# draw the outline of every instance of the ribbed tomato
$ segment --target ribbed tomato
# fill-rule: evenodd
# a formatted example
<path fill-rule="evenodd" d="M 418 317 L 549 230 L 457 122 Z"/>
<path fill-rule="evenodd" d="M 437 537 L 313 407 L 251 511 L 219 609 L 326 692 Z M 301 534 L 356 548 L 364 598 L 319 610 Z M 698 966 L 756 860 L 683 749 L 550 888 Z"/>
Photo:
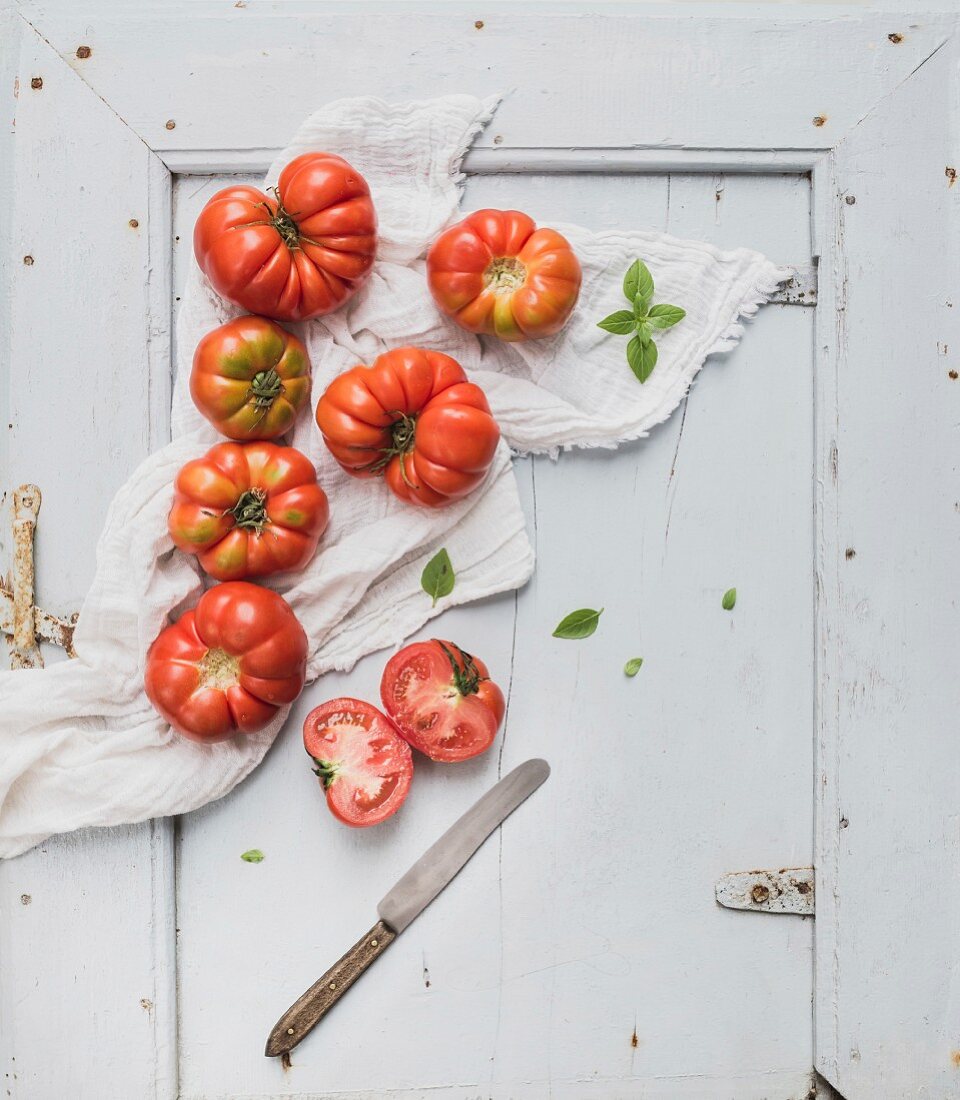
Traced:
<path fill-rule="evenodd" d="M 254 733 L 270 723 L 281 706 L 294 702 L 303 688 L 308 647 L 306 635 L 292 610 L 281 596 L 265 588 L 242 582 L 232 582 L 215 586 L 201 597 L 197 606 L 162 631 L 146 654 L 145 691 L 152 704 L 175 729 L 195 741 L 212 742 L 228 739 L 238 733 Z"/>
<path fill-rule="evenodd" d="M 272 196 L 253 186 L 237 185 L 221 190 L 208 201 L 195 224 L 194 249 L 198 264 L 219 294 L 250 312 L 279 320 L 298 321 L 326 314 L 339 307 L 358 290 L 373 266 L 377 240 L 377 219 L 368 186 L 361 174 L 339 156 L 320 152 L 300 155 L 283 168 Z"/>
<path fill-rule="evenodd" d="M 448 762 L 465 760 L 480 754 L 490 747 L 504 717 L 505 701 L 500 688 L 490 680 L 486 665 L 450 641 L 433 640 L 409 644 L 391 657 L 384 670 L 381 682 L 381 697 L 385 710 L 407 742 L 434 760 Z"/>
<path fill-rule="evenodd" d="M 310 391 L 310 363 L 305 346 L 300 340 L 277 324 L 263 317 L 243 316 L 223 325 L 204 336 L 195 351 L 189 388 L 195 405 L 220 433 L 234 440 L 275 439 L 292 429 L 298 413 L 308 399 Z"/>
<path fill-rule="evenodd" d="M 400 737 L 391 721 L 371 704 L 353 698 L 338 698 L 325 703 L 311 711 L 305 720 L 303 732 L 305 750 L 312 757 L 331 812 L 343 823 L 356 827 L 378 824 L 397 811 L 406 798 L 413 775 L 412 755 L 408 744 Z"/>
<path fill-rule="evenodd" d="M 553 229 L 537 228 L 532 218 L 518 211 L 485 209 L 476 212 L 442 233 L 431 246 L 427 259 L 428 285 L 439 308 L 467 331 L 495 336 L 505 341 L 516 342 L 553 335 L 562 328 L 576 304 L 581 284 L 581 267 L 567 239 Z"/>
<path fill-rule="evenodd" d="M 184 552 L 196 555 L 204 571 L 220 580 L 236 580 L 301 569 L 310 561 L 329 519 L 328 497 L 318 485 L 313 464 L 300 451 L 268 442 L 224 443 L 214 446 L 206 455 L 183 466 L 176 479 L 174 503 L 168 517 L 168 528 L 175 544 Z"/>
<path fill-rule="evenodd" d="M 406 346 L 381 355 L 371 367 L 357 366 L 334 379 L 318 402 L 316 419 L 328 448 L 342 467 L 356 477 L 383 475 L 391 490 L 403 500 L 434 507 L 465 496 L 482 481 L 494 457 L 500 434 L 482 390 L 468 381 L 460 364 L 445 354 Z"/>

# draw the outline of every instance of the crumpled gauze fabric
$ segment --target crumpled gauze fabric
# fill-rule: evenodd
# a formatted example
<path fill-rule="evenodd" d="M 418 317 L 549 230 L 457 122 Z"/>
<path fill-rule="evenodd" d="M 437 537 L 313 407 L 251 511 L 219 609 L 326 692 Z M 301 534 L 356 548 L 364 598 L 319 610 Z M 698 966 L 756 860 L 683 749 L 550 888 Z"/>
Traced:
<path fill-rule="evenodd" d="M 313 562 L 302 572 L 272 584 L 291 604 L 310 638 L 309 681 L 332 669 L 349 669 L 362 655 L 399 643 L 437 613 L 419 586 L 421 569 L 439 547 L 447 547 L 458 577 L 446 607 L 522 586 L 534 567 L 511 465 L 511 452 L 554 452 L 572 446 L 612 446 L 644 435 L 676 408 L 708 355 L 730 348 L 741 334 L 739 319 L 752 314 L 789 274 L 752 250 L 729 251 L 634 228 L 600 232 L 559 224 L 582 262 L 584 279 L 579 306 L 567 327 L 555 337 L 525 344 L 503 344 L 466 334 L 438 313 L 426 286 L 424 253 L 437 232 L 460 217 L 461 158 L 496 109 L 497 98 L 452 97 L 395 105 L 370 98 L 337 100 L 312 115 L 272 167 L 266 182 L 274 184 L 284 163 L 307 150 L 326 150 L 343 156 L 367 178 L 378 213 L 381 237 L 376 267 L 362 290 L 336 314 L 291 327 L 307 343 L 313 366 L 313 406 L 333 376 L 394 346 L 418 345 L 455 356 L 486 393 L 505 438 L 487 480 L 470 497 L 442 510 L 421 510 L 398 502 L 381 482 L 348 478 L 328 455 L 309 409 L 302 414 L 291 442 L 312 459 L 331 503 L 331 522 Z M 166 525 L 174 477 L 183 463 L 205 452 L 219 437 L 192 405 L 187 384 L 195 345 L 205 333 L 242 312 L 219 298 L 194 265 L 180 306 L 172 442 L 143 462 L 113 499 L 99 544 L 95 580 L 82 608 L 75 641 L 78 658 L 45 670 L 0 671 L 0 857 L 17 855 L 54 833 L 91 825 L 114 825 L 189 811 L 226 794 L 260 762 L 282 725 L 286 711 L 261 733 L 205 747 L 180 737 L 152 710 L 141 685 L 147 648 L 169 619 L 195 603 L 204 588 L 194 560 L 174 550 Z M 596 320 L 623 306 L 622 274 L 639 255 L 655 274 L 658 300 L 684 305 L 687 319 L 659 336 L 660 362 L 641 387 L 625 363 L 625 340 L 597 329 Z"/>

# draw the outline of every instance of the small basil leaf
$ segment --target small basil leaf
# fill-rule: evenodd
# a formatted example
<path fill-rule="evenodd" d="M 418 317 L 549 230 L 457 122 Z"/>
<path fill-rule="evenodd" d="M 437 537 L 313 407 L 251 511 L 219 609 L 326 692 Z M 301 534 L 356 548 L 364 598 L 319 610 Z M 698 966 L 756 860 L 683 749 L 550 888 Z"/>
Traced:
<path fill-rule="evenodd" d="M 654 283 L 651 273 L 642 260 L 637 259 L 628 270 L 624 278 L 623 287 L 624 295 L 631 304 L 635 304 L 638 298 L 647 303 L 652 297 L 654 289 Z"/>
<path fill-rule="evenodd" d="M 633 304 L 633 315 L 637 321 L 643 321 L 647 319 L 647 309 L 649 302 L 638 295 Z"/>
<path fill-rule="evenodd" d="M 562 619 L 553 632 L 553 637 L 574 640 L 583 639 L 593 634 L 597 628 L 599 618 L 604 609 L 599 610 L 589 609 L 581 609 L 571 612 Z"/>
<path fill-rule="evenodd" d="M 654 328 L 667 329 L 679 323 L 686 315 L 685 310 L 679 307 L 665 304 L 658 304 L 649 310 L 648 321 Z"/>
<path fill-rule="evenodd" d="M 264 859 L 264 853 L 258 849 L 250 849 L 241 855 L 242 860 L 249 863 L 261 863 Z"/>
<path fill-rule="evenodd" d="M 722 600 L 722 608 L 728 611 L 732 610 L 736 604 L 737 592 L 735 587 L 727 590 L 724 594 Z"/>
<path fill-rule="evenodd" d="M 641 343 L 646 346 L 651 342 L 652 336 L 652 331 L 650 325 L 646 320 L 637 325 L 637 335 Z"/>
<path fill-rule="evenodd" d="M 652 340 L 644 346 L 639 337 L 634 336 L 629 342 L 627 348 L 627 358 L 631 369 L 642 384 L 648 379 L 656 364 L 658 355 L 657 346 Z"/>
<path fill-rule="evenodd" d="M 620 310 L 611 314 L 598 323 L 598 327 L 612 333 L 620 335 L 628 335 L 634 331 L 635 325 L 634 315 L 629 310 Z"/>
<path fill-rule="evenodd" d="M 626 676 L 631 678 L 637 675 L 643 663 L 643 657 L 635 657 L 627 661 L 623 670 Z"/>
<path fill-rule="evenodd" d="M 426 564 L 421 576 L 421 585 L 423 589 L 432 599 L 432 606 L 436 606 L 438 599 L 448 595 L 453 591 L 455 583 L 455 575 L 447 549 L 443 548 Z"/>

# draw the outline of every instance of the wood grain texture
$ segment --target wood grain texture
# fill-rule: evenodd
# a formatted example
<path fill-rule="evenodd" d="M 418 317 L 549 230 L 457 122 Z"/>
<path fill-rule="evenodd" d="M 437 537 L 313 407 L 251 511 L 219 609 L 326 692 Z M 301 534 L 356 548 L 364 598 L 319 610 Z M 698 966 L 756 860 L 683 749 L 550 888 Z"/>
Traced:
<path fill-rule="evenodd" d="M 16 19 L 0 51 L 17 78 L 3 85 L 12 157 L 0 156 L 10 177 L 8 234 L 4 239 L 0 312 L 8 339 L 0 356 L 0 402 L 4 440 L 2 480 L 7 491 L 26 480 L 39 484 L 44 497 L 36 541 L 36 598 L 48 612 L 62 615 L 77 610 L 93 573 L 97 536 L 114 491 L 149 451 L 151 426 L 149 368 L 144 356 L 150 328 L 149 283 L 169 281 L 169 260 L 149 253 L 146 240 L 151 181 L 163 164 L 29 26 Z M 154 909 L 154 882 L 167 871 L 169 822 L 56 837 L 0 869 L 0 1054 L 5 1089 L 14 1100 L 169 1098 L 176 1095 L 172 942 L 175 932 L 171 913 Z M 46 664 L 66 659 L 54 646 L 44 646 Z M 5 506 L 0 530 L 9 531 L 9 510 Z M 171 881 L 161 893 L 172 897 Z"/>
<path fill-rule="evenodd" d="M 821 685 L 818 764 L 817 1066 L 845 1098 L 953 1096 L 960 1094 L 959 878 L 951 871 L 960 861 L 957 803 L 960 769 L 956 740 L 960 695 L 955 659 L 960 631 L 956 570 L 960 492 L 958 437 L 960 401 L 960 250 L 957 246 L 960 193 L 945 170 L 957 162 L 958 49 L 955 38 L 888 97 L 839 145 L 824 176 L 819 249 L 831 262 L 821 265 L 821 313 L 817 331 L 818 381 L 824 386 L 819 423 L 818 680 Z"/>
<path fill-rule="evenodd" d="M 396 934 L 383 921 L 379 921 L 361 938 L 283 1014 L 271 1032 L 267 1042 L 265 1054 L 272 1057 L 291 1051 L 296 1047 L 367 969 L 396 938 Z"/>

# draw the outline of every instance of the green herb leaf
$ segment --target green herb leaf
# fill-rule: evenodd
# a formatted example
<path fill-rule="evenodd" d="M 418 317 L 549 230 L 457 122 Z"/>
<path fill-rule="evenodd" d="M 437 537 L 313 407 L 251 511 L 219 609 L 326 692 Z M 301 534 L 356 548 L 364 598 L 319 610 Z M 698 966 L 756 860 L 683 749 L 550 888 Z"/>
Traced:
<path fill-rule="evenodd" d="M 599 618 L 604 609 L 599 610 L 589 609 L 580 609 L 572 612 L 563 618 L 553 632 L 553 637 L 574 640 L 578 640 L 586 638 L 593 634 L 597 628 Z"/>
<path fill-rule="evenodd" d="M 686 315 L 685 310 L 676 306 L 664 304 L 658 304 L 650 309 L 648 317 L 649 324 L 658 329 L 667 329 L 679 323 Z"/>
<path fill-rule="evenodd" d="M 264 859 L 264 853 L 258 849 L 250 849 L 241 855 L 242 860 L 249 863 L 261 863 Z"/>
<path fill-rule="evenodd" d="M 453 591 L 455 583 L 455 575 L 447 549 L 443 548 L 426 565 L 421 576 L 421 585 L 423 589 L 432 599 L 432 606 L 436 606 L 438 599 L 448 595 Z"/>
<path fill-rule="evenodd" d="M 628 335 L 634 331 L 635 321 L 633 313 L 627 310 L 620 310 L 613 313 L 598 323 L 598 327 L 612 333 L 620 335 Z"/>
<path fill-rule="evenodd" d="M 629 342 L 627 348 L 627 358 L 631 369 L 642 384 L 648 379 L 656 364 L 658 355 L 657 346 L 652 340 L 644 345 L 639 337 L 635 336 Z"/>
<path fill-rule="evenodd" d="M 638 295 L 633 304 L 633 315 L 638 322 L 647 320 L 647 312 L 649 303 Z"/>
<path fill-rule="evenodd" d="M 648 321 L 643 321 L 637 324 L 637 337 L 644 346 L 650 344 L 652 337 L 652 331 Z"/>
<path fill-rule="evenodd" d="M 631 678 L 637 675 L 643 663 L 643 657 L 635 657 L 627 661 L 623 670 L 626 676 Z"/>
<path fill-rule="evenodd" d="M 654 283 L 650 271 L 642 260 L 637 259 L 628 270 L 624 278 L 623 287 L 624 295 L 631 304 L 635 304 L 639 298 L 645 305 L 649 303 L 654 291 Z"/>
<path fill-rule="evenodd" d="M 727 590 L 724 594 L 722 600 L 722 609 L 729 611 L 733 609 L 736 603 L 737 591 L 735 587 L 734 587 Z"/>

